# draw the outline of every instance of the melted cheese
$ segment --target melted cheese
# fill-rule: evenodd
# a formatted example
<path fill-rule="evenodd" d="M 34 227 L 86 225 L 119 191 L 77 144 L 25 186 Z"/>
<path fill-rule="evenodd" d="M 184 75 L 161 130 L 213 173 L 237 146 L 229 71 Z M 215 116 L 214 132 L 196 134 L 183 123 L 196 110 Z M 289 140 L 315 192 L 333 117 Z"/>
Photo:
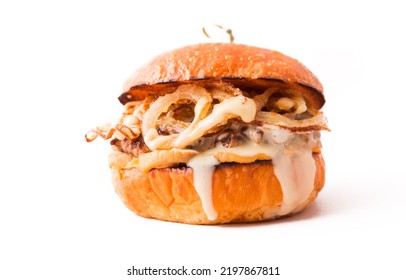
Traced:
<path fill-rule="evenodd" d="M 282 151 L 273 159 L 274 172 L 280 183 L 283 193 L 283 201 L 279 209 L 265 214 L 265 218 L 272 218 L 276 216 L 281 216 L 293 212 L 297 208 L 298 208 L 305 203 L 313 190 L 314 186 L 314 181 L 316 170 L 315 162 L 312 156 L 312 149 L 308 149 L 304 151 L 291 153 Z"/>
<path fill-rule="evenodd" d="M 196 191 L 200 197 L 202 204 L 203 209 L 206 215 L 209 220 L 215 220 L 218 214 L 213 205 L 212 198 L 212 176 L 216 166 L 220 163 L 211 155 L 206 155 L 200 154 L 192 158 L 188 163 L 188 165 L 193 168 L 194 174 L 194 184 Z"/>
<path fill-rule="evenodd" d="M 215 220 L 218 215 L 214 207 L 212 200 L 212 176 L 216 166 L 220 162 L 216 159 L 215 155 L 219 153 L 230 153 L 255 160 L 258 156 L 265 155 L 272 159 L 275 175 L 279 179 L 283 194 L 283 200 L 281 204 L 278 208 L 271 212 L 264 214 L 264 218 L 268 219 L 290 213 L 303 204 L 309 197 L 314 187 L 314 180 L 316 169 L 315 163 L 312 154 L 313 145 L 318 141 L 316 133 L 300 134 L 292 134 L 289 130 L 275 127 L 270 127 L 264 130 L 264 139 L 258 144 L 251 141 L 243 145 L 230 148 L 219 146 L 201 153 L 192 158 L 187 164 L 194 169 L 194 181 L 195 187 L 201 199 L 204 210 L 209 220 Z"/>
<path fill-rule="evenodd" d="M 144 134 L 144 141 L 151 150 L 177 148 L 181 149 L 194 142 L 205 134 L 209 130 L 218 125 L 226 123 L 229 119 L 236 118 L 241 118 L 243 122 L 249 123 L 255 119 L 257 107 L 255 101 L 252 99 L 242 95 L 232 96 L 227 95 L 228 98 L 219 103 L 214 105 L 211 113 L 207 116 L 201 119 L 202 111 L 203 113 L 211 101 L 203 97 L 197 100 L 194 110 L 194 114 L 195 116 L 191 124 L 184 130 L 178 134 L 164 135 L 159 135 L 158 131 L 153 127 L 143 128 Z M 174 100 L 167 98 L 167 102 L 159 105 L 165 105 L 161 111 L 163 112 L 167 110 Z M 158 117 L 158 114 L 155 113 L 148 114 L 150 111 L 147 112 L 149 119 L 151 115 Z M 152 105 L 149 110 L 155 110 L 160 107 Z M 190 86 L 189 90 L 195 90 L 197 87 Z M 176 95 L 166 95 L 170 97 Z M 171 94 L 179 93 L 177 91 Z M 147 120 L 144 125 L 148 124 Z"/>
<path fill-rule="evenodd" d="M 188 129 L 181 133 L 174 143 L 175 147 L 181 148 L 186 146 L 190 144 L 205 134 L 205 132 L 209 130 L 220 123 L 224 122 L 231 118 L 240 117 L 243 121 L 247 123 L 252 121 L 255 119 L 256 111 L 256 106 L 255 102 L 251 99 L 241 95 L 226 99 L 222 102 L 213 106 L 213 110 L 211 114 L 202 120 L 191 130 Z"/>

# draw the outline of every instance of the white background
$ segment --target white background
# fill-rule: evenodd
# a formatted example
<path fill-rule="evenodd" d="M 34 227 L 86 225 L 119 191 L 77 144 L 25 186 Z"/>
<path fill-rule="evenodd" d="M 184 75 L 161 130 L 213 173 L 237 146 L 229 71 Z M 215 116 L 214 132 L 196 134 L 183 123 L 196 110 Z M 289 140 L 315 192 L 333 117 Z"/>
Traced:
<path fill-rule="evenodd" d="M 319 1 L 173 1 L 1 1 L 0 6 L 0 164 L 0 279 L 137 279 L 125 273 L 132 266 L 207 268 L 218 269 L 222 266 L 278 266 L 281 275 L 276 279 L 367 279 L 375 276 L 387 279 L 406 279 L 405 261 L 405 224 L 406 202 L 404 130 L 406 45 L 404 40 L 406 23 L 403 6 L 393 1 Z M 275 49 L 300 60 L 314 72 L 323 83 L 327 102 L 324 108 L 332 132 L 323 134 L 324 153 L 327 166 L 327 182 L 317 201 L 303 213 L 289 219 L 257 224 L 221 226 L 193 226 L 143 219 L 127 210 L 113 190 L 107 165 L 108 143 L 100 140 L 89 144 L 84 141 L 85 131 L 121 116 L 121 106 L 117 100 L 123 82 L 135 69 L 157 54 L 183 45 L 209 41 L 201 33 L 201 27 L 221 24 L 233 30 L 237 42 Z M 243 279 L 211 276 L 207 279 Z"/>

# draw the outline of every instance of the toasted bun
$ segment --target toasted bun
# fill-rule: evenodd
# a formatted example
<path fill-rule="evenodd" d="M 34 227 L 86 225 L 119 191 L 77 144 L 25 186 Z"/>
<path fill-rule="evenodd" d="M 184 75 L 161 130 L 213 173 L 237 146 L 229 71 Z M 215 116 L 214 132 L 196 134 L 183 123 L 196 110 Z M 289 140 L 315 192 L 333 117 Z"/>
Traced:
<path fill-rule="evenodd" d="M 112 168 L 113 172 L 113 180 L 116 191 L 129 209 L 139 215 L 149 218 L 192 224 L 216 224 L 238 222 L 254 222 L 270 219 L 265 214 L 277 209 L 283 199 L 283 195 L 280 184 L 274 173 L 272 161 L 260 161 L 255 163 L 245 164 L 224 164 L 217 166 L 213 176 L 212 196 L 214 206 L 218 213 L 217 220 L 209 220 L 202 208 L 202 204 L 193 184 L 193 171 L 190 167 L 155 169 L 144 173 L 135 168 L 127 169 Z M 313 191 L 305 203 L 287 215 L 295 213 L 305 208 L 310 202 L 314 200 L 324 184 L 325 165 L 321 154 L 312 154 L 316 164 L 316 171 Z M 119 157 L 112 157 L 111 165 L 121 165 Z"/>
<path fill-rule="evenodd" d="M 231 83 L 243 89 L 265 89 L 272 86 L 287 87 L 292 87 L 302 91 L 307 101 L 317 109 L 321 108 L 325 102 L 322 85 L 314 74 L 298 61 L 279 52 L 275 51 L 246 45 L 226 43 L 209 43 L 188 46 L 164 53 L 158 56 L 137 71 L 127 81 L 124 86 L 124 93 L 118 98 L 123 104 L 132 100 L 142 100 L 149 94 L 165 94 L 174 90 L 180 83 L 218 81 Z"/>

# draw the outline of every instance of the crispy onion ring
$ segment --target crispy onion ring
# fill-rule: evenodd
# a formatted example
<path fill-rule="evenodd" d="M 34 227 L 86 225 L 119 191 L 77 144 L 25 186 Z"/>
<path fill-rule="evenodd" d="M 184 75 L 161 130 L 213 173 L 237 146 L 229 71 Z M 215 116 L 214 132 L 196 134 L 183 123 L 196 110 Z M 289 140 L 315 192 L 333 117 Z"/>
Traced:
<path fill-rule="evenodd" d="M 122 124 L 118 124 L 113 128 L 114 127 L 104 128 L 98 128 L 91 130 L 85 134 L 85 138 L 87 142 L 91 142 L 95 140 L 97 137 L 101 137 L 105 140 L 112 138 L 115 133 L 116 133 L 122 136 L 118 138 L 126 138 L 130 140 L 131 140 L 135 139 L 139 137 L 141 132 L 138 126 L 134 126 L 133 128 L 128 127 L 127 125 Z"/>
<path fill-rule="evenodd" d="M 222 102 L 214 105 L 211 113 L 203 120 L 199 121 L 197 125 L 186 133 L 182 133 L 176 141 L 174 145 L 179 145 L 179 143 L 183 143 L 183 145 L 187 145 L 204 135 L 205 132 L 210 130 L 220 125 L 220 126 L 225 124 L 231 119 L 240 117 L 243 122 L 248 123 L 254 120 L 256 111 L 256 105 L 253 100 L 242 95 L 239 95 L 226 99 Z"/>
<path fill-rule="evenodd" d="M 274 112 L 267 112 L 261 111 L 256 114 L 255 120 L 261 122 L 268 124 L 274 125 L 288 129 L 294 132 L 304 132 L 316 130 L 329 130 L 327 125 L 327 121 L 323 113 L 321 112 L 310 118 L 301 120 L 294 120 Z"/>
<path fill-rule="evenodd" d="M 120 133 L 126 138 L 130 140 L 131 140 L 135 139 L 139 137 L 141 132 L 139 128 L 139 126 L 134 126 L 132 129 L 126 125 L 122 124 L 118 124 L 115 126 L 115 130 Z"/>
<path fill-rule="evenodd" d="M 217 99 L 220 102 L 224 101 L 224 100 L 229 98 L 233 96 L 236 96 L 243 95 L 243 92 L 238 88 L 237 88 L 230 84 L 224 84 L 220 85 L 217 85 L 210 89 L 210 92 L 213 98 L 213 99 Z"/>
<path fill-rule="evenodd" d="M 174 142 L 179 135 L 180 134 L 163 135 L 159 135 L 156 126 L 157 121 L 161 114 L 167 112 L 171 105 L 176 103 L 181 100 L 191 100 L 196 104 L 194 110 L 195 115 L 193 120 L 191 123 L 182 133 L 189 133 L 206 114 L 212 99 L 209 93 L 202 87 L 190 85 L 181 85 L 174 93 L 165 95 L 158 98 L 149 108 L 145 114 L 142 125 L 142 131 L 146 145 L 152 150 L 156 150 L 157 148 L 164 149 L 169 149 L 174 147 Z"/>
<path fill-rule="evenodd" d="M 257 107 L 257 111 L 261 111 L 262 109 L 266 104 L 270 96 L 277 91 L 277 88 L 269 88 L 263 93 L 259 95 L 254 96 L 253 99 L 255 102 Z"/>
<path fill-rule="evenodd" d="M 104 130 L 99 128 L 97 128 L 87 132 L 85 135 L 86 142 L 90 142 L 94 141 L 97 137 L 100 137 L 106 140 L 111 138 L 113 135 L 115 131 L 115 129 L 113 128 L 109 128 L 108 130 Z"/>

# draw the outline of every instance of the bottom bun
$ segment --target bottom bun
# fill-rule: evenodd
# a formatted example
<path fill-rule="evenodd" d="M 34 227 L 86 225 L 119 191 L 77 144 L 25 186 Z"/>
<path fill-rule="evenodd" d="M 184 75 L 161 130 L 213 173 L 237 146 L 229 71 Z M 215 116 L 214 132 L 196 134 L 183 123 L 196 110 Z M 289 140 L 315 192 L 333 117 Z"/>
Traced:
<path fill-rule="evenodd" d="M 218 213 L 216 220 L 209 220 L 204 212 L 200 198 L 195 189 L 193 181 L 193 169 L 189 167 L 154 169 L 148 172 L 144 173 L 136 168 L 128 169 L 121 169 L 113 168 L 113 181 L 116 191 L 126 206 L 138 215 L 148 218 L 191 224 L 217 224 L 243 222 L 255 222 L 278 218 L 282 216 L 270 216 L 266 214 L 277 211 L 283 200 L 283 195 L 280 183 L 274 173 L 272 161 L 258 161 L 250 164 L 228 163 L 217 166 L 213 175 L 212 197 L 214 207 Z M 305 202 L 293 211 L 284 215 L 285 216 L 301 211 L 309 205 L 315 198 L 324 185 L 325 177 L 325 164 L 321 154 L 312 154 L 316 164 L 316 171 L 313 190 Z"/>

